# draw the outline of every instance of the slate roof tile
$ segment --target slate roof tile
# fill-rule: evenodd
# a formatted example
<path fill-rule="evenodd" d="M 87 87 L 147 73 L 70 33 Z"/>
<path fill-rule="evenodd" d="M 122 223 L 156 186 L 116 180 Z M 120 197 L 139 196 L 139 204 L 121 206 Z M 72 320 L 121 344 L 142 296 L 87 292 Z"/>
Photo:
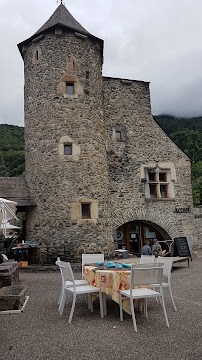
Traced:
<path fill-rule="evenodd" d="M 60 4 L 52 15 L 48 20 L 34 35 L 37 35 L 46 30 L 54 26 L 59 24 L 69 28 L 87 35 L 90 35 L 90 33 L 75 19 L 63 4 Z"/>

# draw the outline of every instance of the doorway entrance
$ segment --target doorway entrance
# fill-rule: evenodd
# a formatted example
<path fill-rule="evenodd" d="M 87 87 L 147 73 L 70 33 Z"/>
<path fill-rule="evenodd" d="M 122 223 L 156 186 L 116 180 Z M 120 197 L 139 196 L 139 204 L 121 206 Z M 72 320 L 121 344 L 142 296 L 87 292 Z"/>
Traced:
<path fill-rule="evenodd" d="M 161 228 L 157 225 L 150 222 L 142 221 L 134 221 L 125 224 L 121 226 L 116 230 L 115 249 L 124 249 L 128 250 L 130 254 L 133 254 L 139 256 L 141 255 L 141 249 L 147 239 L 151 247 L 153 244 L 153 239 L 157 238 L 160 241 L 167 239 L 170 239 L 170 236 Z"/>

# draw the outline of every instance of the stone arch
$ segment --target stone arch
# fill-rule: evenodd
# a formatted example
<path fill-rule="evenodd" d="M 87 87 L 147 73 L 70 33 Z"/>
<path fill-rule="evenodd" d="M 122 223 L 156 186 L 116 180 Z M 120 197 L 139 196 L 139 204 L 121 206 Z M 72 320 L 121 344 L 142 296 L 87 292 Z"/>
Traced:
<path fill-rule="evenodd" d="M 123 215 L 123 212 L 118 210 L 113 212 L 112 214 L 113 224 L 113 229 L 114 235 L 116 230 L 116 229 L 122 225 L 130 222 L 137 221 L 143 222 L 153 226 L 155 228 L 162 234 L 164 238 L 173 239 L 173 238 L 178 236 L 179 235 L 179 231 L 177 232 L 175 225 L 170 222 L 166 213 L 162 213 L 160 214 L 156 212 L 143 209 L 138 209 L 134 210 L 130 210 L 126 211 Z"/>

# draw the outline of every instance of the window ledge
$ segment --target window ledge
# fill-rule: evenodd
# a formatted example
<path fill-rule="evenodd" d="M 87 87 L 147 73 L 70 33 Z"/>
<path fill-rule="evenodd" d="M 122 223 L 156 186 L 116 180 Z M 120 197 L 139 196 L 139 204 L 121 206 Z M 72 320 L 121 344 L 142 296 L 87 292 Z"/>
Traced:
<path fill-rule="evenodd" d="M 63 155 L 62 157 L 62 161 L 65 162 L 70 162 L 79 161 L 80 156 L 78 155 L 80 154 L 77 154 L 73 155 Z"/>
<path fill-rule="evenodd" d="M 97 222 L 97 220 L 95 219 L 79 219 L 78 222 L 79 225 L 88 224 L 96 224 Z"/>
<path fill-rule="evenodd" d="M 175 201 L 175 198 L 146 198 L 145 197 L 146 201 L 152 201 L 150 202 L 159 201 Z"/>
<path fill-rule="evenodd" d="M 63 94 L 64 98 L 74 99 L 78 97 L 78 95 L 76 94 Z"/>

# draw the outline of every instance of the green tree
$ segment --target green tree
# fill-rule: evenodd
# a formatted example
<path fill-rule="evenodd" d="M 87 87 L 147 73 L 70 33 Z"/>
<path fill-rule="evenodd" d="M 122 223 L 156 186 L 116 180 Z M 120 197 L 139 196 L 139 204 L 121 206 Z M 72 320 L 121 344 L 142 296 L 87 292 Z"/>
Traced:
<path fill-rule="evenodd" d="M 0 124 L 0 150 L 1 154 L 0 159 L 0 176 L 19 176 L 23 174 L 24 170 L 24 161 L 25 163 L 24 154 L 24 128 L 16 126 L 10 125 L 4 125 Z M 2 163 L 2 157 L 4 162 L 4 166 Z"/>
<path fill-rule="evenodd" d="M 194 206 L 197 206 L 202 205 L 202 161 L 200 161 L 192 165 L 192 190 Z"/>
<path fill-rule="evenodd" d="M 2 177 L 6 177 L 8 176 L 8 172 L 7 172 L 3 156 L 2 152 L 0 150 L 0 176 Z"/>

